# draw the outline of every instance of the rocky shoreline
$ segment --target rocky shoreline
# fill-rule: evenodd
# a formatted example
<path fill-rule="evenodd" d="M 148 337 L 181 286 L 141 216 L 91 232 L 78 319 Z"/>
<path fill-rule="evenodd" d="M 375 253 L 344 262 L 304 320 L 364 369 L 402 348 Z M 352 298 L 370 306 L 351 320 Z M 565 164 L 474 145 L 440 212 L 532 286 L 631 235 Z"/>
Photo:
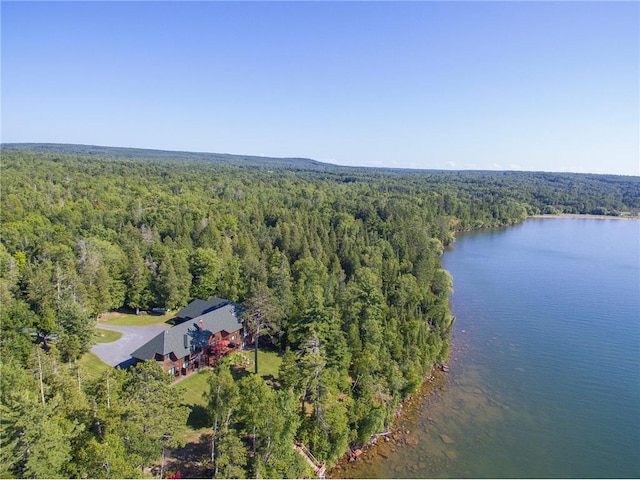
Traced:
<path fill-rule="evenodd" d="M 393 452 L 404 447 L 417 445 L 418 439 L 414 431 L 417 419 L 420 413 L 420 409 L 425 400 L 437 390 L 445 385 L 447 378 L 446 369 L 434 369 L 433 374 L 423 382 L 420 390 L 405 400 L 402 405 L 390 431 L 380 434 L 372 439 L 370 443 L 360 448 L 350 449 L 334 467 L 326 473 L 326 478 L 344 478 L 343 474 L 352 462 L 362 462 L 371 463 L 384 460 Z"/>

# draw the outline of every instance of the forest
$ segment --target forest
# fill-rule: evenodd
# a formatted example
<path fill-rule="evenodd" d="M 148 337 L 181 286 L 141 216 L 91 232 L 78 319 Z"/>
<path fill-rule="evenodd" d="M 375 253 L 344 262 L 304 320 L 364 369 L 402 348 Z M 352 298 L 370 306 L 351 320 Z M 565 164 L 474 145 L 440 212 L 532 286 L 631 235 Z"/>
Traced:
<path fill-rule="evenodd" d="M 182 446 L 187 440 L 179 434 L 190 412 L 175 401 L 179 387 L 157 364 L 145 362 L 129 369 L 109 369 L 97 378 L 83 378 L 78 363 L 93 345 L 97 317 L 112 310 L 139 312 L 158 307 L 178 309 L 196 298 L 222 297 L 261 313 L 260 345 L 282 356 L 277 382 L 269 384 L 259 375 L 239 375 L 229 362 L 222 362 L 210 377 L 206 402 L 209 452 L 203 460 L 213 478 L 289 478 L 309 475 L 308 467 L 291 446 L 302 441 L 316 457 L 330 467 L 353 445 L 364 445 L 377 433 L 388 430 L 402 401 L 418 389 L 434 367 L 447 361 L 453 321 L 448 302 L 454 280 L 441 266 L 441 255 L 459 231 L 512 225 L 540 213 L 571 213 L 637 216 L 640 211 L 640 177 L 535 172 L 425 171 L 340 167 L 304 159 L 282 159 L 65 145 L 4 144 L 1 151 L 0 332 L 0 476 L 4 478 L 135 478 L 149 475 L 147 467 L 160 458 L 164 447 Z"/>

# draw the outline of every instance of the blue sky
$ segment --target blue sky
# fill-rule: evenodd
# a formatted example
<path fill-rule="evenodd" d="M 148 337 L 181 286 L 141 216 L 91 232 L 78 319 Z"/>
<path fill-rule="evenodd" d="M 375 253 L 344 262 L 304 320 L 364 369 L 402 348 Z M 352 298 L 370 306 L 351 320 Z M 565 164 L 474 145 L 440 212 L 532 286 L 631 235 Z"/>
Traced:
<path fill-rule="evenodd" d="M 2 29 L 2 141 L 72 143 L 310 158 L 347 165 L 460 169 L 506 169 L 610 173 L 640 175 L 639 2 L 94 2 L 0 2 Z"/>

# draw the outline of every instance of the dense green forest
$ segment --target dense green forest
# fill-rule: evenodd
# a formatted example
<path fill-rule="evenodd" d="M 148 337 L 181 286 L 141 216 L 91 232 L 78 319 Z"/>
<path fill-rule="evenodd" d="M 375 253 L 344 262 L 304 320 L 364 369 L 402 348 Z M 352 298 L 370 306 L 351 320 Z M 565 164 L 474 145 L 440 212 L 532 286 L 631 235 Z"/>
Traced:
<path fill-rule="evenodd" d="M 351 444 L 363 444 L 390 425 L 402 400 L 418 389 L 434 365 L 446 361 L 453 319 L 447 306 L 453 278 L 442 268 L 440 257 L 456 231 L 510 225 L 538 213 L 575 213 L 635 215 L 640 211 L 640 177 L 548 173 L 413 171 L 338 167 L 303 159 L 267 159 L 241 156 L 34 144 L 2 146 L 0 275 L 1 327 L 1 387 L 0 477 L 135 477 L 162 454 L 162 447 L 185 443 L 179 435 L 168 435 L 186 422 L 188 412 L 175 404 L 170 377 L 156 365 L 143 364 L 128 370 L 111 369 L 98 379 L 81 379 L 75 364 L 91 347 L 97 315 L 116 309 L 147 310 L 157 306 L 179 308 L 195 298 L 223 297 L 264 313 L 260 343 L 283 354 L 277 385 L 268 385 L 257 374 L 235 378 L 225 362 L 211 377 L 207 411 L 212 434 L 210 466 L 216 477 L 297 477 L 307 468 L 291 447 L 294 441 L 304 442 L 316 457 L 331 466 Z"/>

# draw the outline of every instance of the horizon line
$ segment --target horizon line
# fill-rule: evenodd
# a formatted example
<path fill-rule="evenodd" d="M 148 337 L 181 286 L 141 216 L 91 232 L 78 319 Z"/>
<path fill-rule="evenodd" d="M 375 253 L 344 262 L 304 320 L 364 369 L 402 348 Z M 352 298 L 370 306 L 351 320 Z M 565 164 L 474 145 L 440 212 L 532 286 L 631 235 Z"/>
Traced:
<path fill-rule="evenodd" d="M 274 160 L 305 161 L 339 168 L 352 169 L 365 169 L 382 171 L 425 172 L 485 172 L 540 173 L 590 175 L 628 177 L 635 177 L 640 178 L 640 174 L 581 172 L 565 170 L 552 171 L 546 170 L 534 170 L 490 168 L 456 168 L 446 167 L 434 168 L 390 166 L 352 165 L 339 163 L 335 160 L 320 160 L 309 157 L 299 156 L 277 156 L 262 154 L 252 154 L 189 150 L 165 149 L 157 148 L 91 144 L 60 142 L 9 142 L 1 141 L 0 150 L 7 146 L 72 146 L 81 147 L 129 150 L 139 150 L 153 152 L 177 153 L 196 155 L 217 155 L 237 157 L 248 157 L 257 159 Z"/>

